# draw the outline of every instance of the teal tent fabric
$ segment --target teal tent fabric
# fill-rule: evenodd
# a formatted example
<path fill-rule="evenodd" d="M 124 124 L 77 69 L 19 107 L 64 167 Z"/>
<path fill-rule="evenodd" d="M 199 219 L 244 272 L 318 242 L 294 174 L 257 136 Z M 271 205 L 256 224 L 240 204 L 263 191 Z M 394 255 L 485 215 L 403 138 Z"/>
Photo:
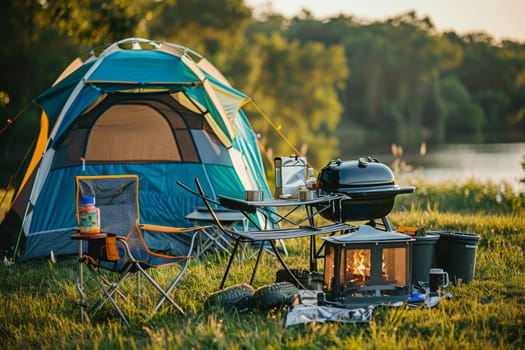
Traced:
<path fill-rule="evenodd" d="M 177 180 L 191 185 L 197 176 L 209 194 L 242 197 L 246 189 L 262 190 L 271 196 L 255 134 L 240 106 L 247 96 L 231 86 L 221 78 L 199 68 L 196 52 L 172 44 L 133 38 L 115 43 L 96 55 L 94 54 L 70 74 L 35 98 L 35 103 L 46 113 L 49 123 L 47 146 L 36 168 L 26 171 L 32 178 L 21 191 L 27 194 L 19 197 L 10 209 L 20 218 L 18 239 L 21 260 L 47 255 L 52 251 L 58 255 L 75 253 L 77 247 L 69 238 L 76 224 L 75 209 L 75 175 L 138 174 L 141 214 L 146 223 L 181 227 L 194 225 L 184 217 L 201 204 L 200 199 L 177 186 Z M 151 247 L 174 254 L 186 248 L 184 238 L 176 239 L 160 234 L 146 233 L 145 237 Z M 184 158 L 166 147 L 175 143 L 180 150 L 194 149 L 195 156 Z M 136 154 L 161 154 L 158 158 L 133 158 L 128 149 L 147 149 Z M 163 143 L 160 134 L 173 136 L 171 143 Z M 151 129 L 153 124 L 166 126 L 157 133 Z M 126 148 L 126 142 L 133 143 L 138 139 L 142 142 Z M 193 56 L 184 56 L 189 51 Z M 115 145 L 113 139 L 120 140 Z"/>
<path fill-rule="evenodd" d="M 92 72 L 86 78 L 87 81 L 99 81 L 111 83 L 118 83 L 120 82 L 134 84 L 160 84 L 164 83 L 185 85 L 184 84 L 200 83 L 200 79 L 182 62 L 180 58 L 167 53 L 151 50 L 139 51 L 141 50 L 125 50 L 99 57 L 99 60 L 103 60 L 103 64 L 101 64 Z"/>
<path fill-rule="evenodd" d="M 69 97 L 70 97 L 73 90 L 78 83 L 86 73 L 88 69 L 92 66 L 93 62 L 86 63 L 55 86 L 47 90 L 36 98 L 35 101 L 46 113 L 49 119 L 49 125 L 54 125 L 61 110 Z"/>

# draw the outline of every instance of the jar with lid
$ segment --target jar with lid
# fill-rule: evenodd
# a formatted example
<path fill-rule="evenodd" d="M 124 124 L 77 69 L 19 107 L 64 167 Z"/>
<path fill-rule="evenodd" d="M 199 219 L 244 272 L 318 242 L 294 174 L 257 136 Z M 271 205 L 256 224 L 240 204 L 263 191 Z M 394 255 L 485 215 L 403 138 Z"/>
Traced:
<path fill-rule="evenodd" d="M 93 234 L 100 233 L 100 209 L 95 206 L 95 198 L 91 196 L 87 196 L 83 195 L 80 199 L 82 207 L 79 211 L 79 218 L 80 234 Z"/>

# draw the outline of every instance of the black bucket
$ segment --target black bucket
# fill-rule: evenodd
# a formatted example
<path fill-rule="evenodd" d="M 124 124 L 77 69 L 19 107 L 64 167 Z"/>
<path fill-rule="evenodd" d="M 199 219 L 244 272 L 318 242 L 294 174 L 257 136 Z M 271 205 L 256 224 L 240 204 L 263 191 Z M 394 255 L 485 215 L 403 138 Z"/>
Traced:
<path fill-rule="evenodd" d="M 413 243 L 412 254 L 412 281 L 414 285 L 421 281 L 427 286 L 429 282 L 429 271 L 433 266 L 435 258 L 436 243 L 440 240 L 440 235 L 436 233 L 434 234 L 429 233 L 423 236 L 416 236 Z"/>
<path fill-rule="evenodd" d="M 445 232 L 435 231 L 440 237 L 436 249 L 435 267 L 443 268 L 449 275 L 451 283 L 456 284 L 460 279 L 463 283 L 467 283 L 473 280 L 475 272 L 476 256 L 480 236 L 474 234 L 453 232 Z"/>

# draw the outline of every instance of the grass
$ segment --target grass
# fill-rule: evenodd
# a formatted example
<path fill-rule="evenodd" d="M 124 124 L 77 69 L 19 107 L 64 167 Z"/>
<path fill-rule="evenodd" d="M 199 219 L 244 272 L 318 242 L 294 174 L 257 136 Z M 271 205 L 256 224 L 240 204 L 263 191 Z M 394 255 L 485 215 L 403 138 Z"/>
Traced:
<path fill-rule="evenodd" d="M 241 349 L 513 349 L 525 349 L 525 217 L 519 195 L 510 199 L 511 205 L 502 211 L 497 200 L 479 210 L 471 201 L 479 200 L 442 184 L 442 193 L 435 192 L 434 185 L 418 183 L 418 195 L 411 204 L 407 196 L 399 201 L 389 217 L 393 225 L 418 225 L 427 229 L 477 233 L 481 238 L 478 249 L 475 279 L 469 283 L 459 283 L 448 288 L 453 298 L 441 301 L 435 308 L 376 308 L 371 324 L 323 324 L 313 323 L 285 328 L 286 309 L 264 314 L 256 311 L 241 314 L 216 308 L 204 309 L 205 298 L 218 287 L 226 262 L 226 256 L 209 255 L 193 261 L 173 297 L 187 310 L 185 316 L 170 308 L 164 308 L 153 317 L 131 303 L 124 306 L 132 321 L 132 327 L 125 327 L 110 307 L 104 308 L 101 315 L 91 322 L 81 323 L 75 284 L 77 265 L 75 257 L 58 257 L 54 265 L 47 257 L 0 268 L 0 348 L 11 349 Z M 290 256 L 286 259 L 292 267 L 307 267 L 307 240 L 287 241 Z M 273 257 L 266 255 L 255 284 L 262 285 L 274 282 L 277 265 Z M 236 263 L 230 275 L 229 285 L 248 281 L 254 258 L 241 265 Z M 177 267 L 155 272 L 156 277 L 166 283 L 177 273 Z M 466 187 L 476 192 L 479 186 L 491 187 L 487 193 L 502 191 L 498 185 L 471 184 Z M 141 303 L 152 304 L 156 296 L 146 292 Z M 455 203 L 461 210 L 447 210 L 445 203 Z M 439 204 L 435 200 L 435 195 L 439 195 Z"/>

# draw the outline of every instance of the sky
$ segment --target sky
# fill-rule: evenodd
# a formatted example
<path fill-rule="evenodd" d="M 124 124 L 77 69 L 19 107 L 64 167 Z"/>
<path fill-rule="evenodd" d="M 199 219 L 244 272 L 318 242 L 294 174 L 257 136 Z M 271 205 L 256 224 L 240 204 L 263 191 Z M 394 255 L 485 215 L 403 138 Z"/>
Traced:
<path fill-rule="evenodd" d="M 411 10 L 415 10 L 419 18 L 426 16 L 430 17 L 436 28 L 440 32 L 452 30 L 459 34 L 476 31 L 482 31 L 488 33 L 497 40 L 508 39 L 525 43 L 525 0 L 246 0 L 246 3 L 257 11 L 271 9 L 275 12 L 282 14 L 288 17 L 298 14 L 303 8 L 310 10 L 317 19 L 336 15 L 341 13 L 363 19 L 376 20 L 381 20 L 401 14 Z"/>

